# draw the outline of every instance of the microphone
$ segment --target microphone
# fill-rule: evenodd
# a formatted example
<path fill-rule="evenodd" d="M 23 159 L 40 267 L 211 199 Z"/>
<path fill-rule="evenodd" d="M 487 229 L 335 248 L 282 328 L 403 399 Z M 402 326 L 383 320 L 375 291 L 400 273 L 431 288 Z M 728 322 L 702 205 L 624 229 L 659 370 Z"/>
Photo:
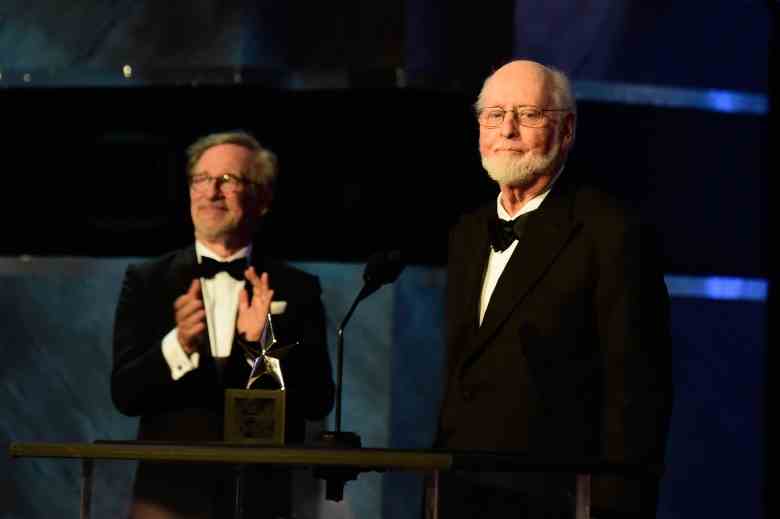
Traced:
<path fill-rule="evenodd" d="M 361 300 L 374 292 L 384 285 L 395 281 L 398 277 L 405 266 L 400 250 L 393 250 L 375 253 L 371 256 L 368 261 L 363 274 L 364 285 L 358 296 L 358 300 Z"/>
<path fill-rule="evenodd" d="M 321 434 L 319 444 L 336 448 L 359 448 L 361 444 L 360 436 L 355 433 L 342 431 L 341 426 L 342 375 L 343 371 L 343 337 L 344 329 L 359 302 L 376 291 L 382 286 L 395 281 L 405 266 L 401 252 L 396 250 L 375 253 L 369 257 L 363 275 L 364 284 L 342 321 L 337 331 L 337 353 L 335 419 L 335 431 L 326 431 Z M 354 469 L 333 467 L 315 469 L 315 475 L 326 480 L 326 500 L 340 501 L 343 497 L 343 488 L 346 481 L 356 479 L 358 471 Z"/>
<path fill-rule="evenodd" d="M 405 266 L 400 251 L 394 250 L 375 253 L 370 256 L 363 273 L 364 284 L 342 321 L 337 331 L 337 362 L 336 413 L 335 417 L 337 434 L 341 432 L 341 399 L 343 356 L 343 330 L 351 317 L 358 303 L 384 285 L 395 281 Z"/>

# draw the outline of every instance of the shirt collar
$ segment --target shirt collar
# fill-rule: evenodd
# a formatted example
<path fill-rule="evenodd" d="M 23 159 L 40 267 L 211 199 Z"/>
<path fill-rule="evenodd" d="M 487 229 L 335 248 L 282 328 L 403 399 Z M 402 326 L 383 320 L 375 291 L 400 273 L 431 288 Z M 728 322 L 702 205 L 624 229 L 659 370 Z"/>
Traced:
<path fill-rule="evenodd" d="M 252 245 L 251 244 L 239 250 L 228 258 L 223 258 L 212 251 L 204 244 L 196 239 L 195 245 L 195 249 L 198 262 L 200 263 L 202 257 L 207 257 L 220 262 L 226 262 L 241 258 L 251 258 Z"/>
<path fill-rule="evenodd" d="M 521 215 L 538 209 L 563 171 L 563 165 L 551 180 L 551 181 L 545 190 L 527 202 L 520 211 L 520 212 L 513 217 L 505 210 L 501 202 L 501 192 L 498 194 L 496 203 L 497 205 L 497 215 L 502 220 L 509 221 Z"/>

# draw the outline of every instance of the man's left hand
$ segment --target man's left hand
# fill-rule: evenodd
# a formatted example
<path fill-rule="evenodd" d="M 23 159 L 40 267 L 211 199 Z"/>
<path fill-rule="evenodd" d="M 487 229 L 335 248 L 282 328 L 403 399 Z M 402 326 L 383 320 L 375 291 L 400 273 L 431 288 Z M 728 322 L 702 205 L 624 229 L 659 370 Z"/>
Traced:
<path fill-rule="evenodd" d="M 245 277 L 252 286 L 252 295 L 251 302 L 246 287 L 240 292 L 239 299 L 238 317 L 236 326 L 239 333 L 243 333 L 247 341 L 254 342 L 259 341 L 265 328 L 267 316 L 273 295 L 273 290 L 269 289 L 268 276 L 265 272 L 259 277 L 251 265 L 245 272 Z"/>

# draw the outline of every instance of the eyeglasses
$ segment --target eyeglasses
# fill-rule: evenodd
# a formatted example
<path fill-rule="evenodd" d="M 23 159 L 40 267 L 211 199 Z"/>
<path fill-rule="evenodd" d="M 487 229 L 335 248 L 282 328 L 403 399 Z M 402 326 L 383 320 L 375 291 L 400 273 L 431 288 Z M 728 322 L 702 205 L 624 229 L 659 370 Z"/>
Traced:
<path fill-rule="evenodd" d="M 565 108 L 557 109 L 544 109 L 532 106 L 518 106 L 506 111 L 501 107 L 490 107 L 480 110 L 477 114 L 479 124 L 487 128 L 496 128 L 502 125 L 505 119 L 506 113 L 511 113 L 518 124 L 525 127 L 536 128 L 546 126 L 548 121 L 547 112 L 567 112 L 570 110 Z"/>
<path fill-rule="evenodd" d="M 249 181 L 232 174 L 225 174 L 213 177 L 206 174 L 196 174 L 187 178 L 192 191 L 200 193 L 207 191 L 213 180 L 217 186 L 224 194 L 231 194 L 241 190 L 245 184 L 253 184 Z"/>

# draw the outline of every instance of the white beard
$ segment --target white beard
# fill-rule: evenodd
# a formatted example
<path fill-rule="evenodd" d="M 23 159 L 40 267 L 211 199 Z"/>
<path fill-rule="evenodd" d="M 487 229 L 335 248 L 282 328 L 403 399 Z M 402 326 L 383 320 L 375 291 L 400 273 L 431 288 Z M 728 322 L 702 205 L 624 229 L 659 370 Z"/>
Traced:
<path fill-rule="evenodd" d="M 525 153 L 520 156 L 513 154 L 502 155 L 482 156 L 482 165 L 490 177 L 500 185 L 519 186 L 525 186 L 529 185 L 542 175 L 552 173 L 551 169 L 559 154 L 560 146 L 557 139 L 551 148 L 545 155 L 532 151 Z"/>

